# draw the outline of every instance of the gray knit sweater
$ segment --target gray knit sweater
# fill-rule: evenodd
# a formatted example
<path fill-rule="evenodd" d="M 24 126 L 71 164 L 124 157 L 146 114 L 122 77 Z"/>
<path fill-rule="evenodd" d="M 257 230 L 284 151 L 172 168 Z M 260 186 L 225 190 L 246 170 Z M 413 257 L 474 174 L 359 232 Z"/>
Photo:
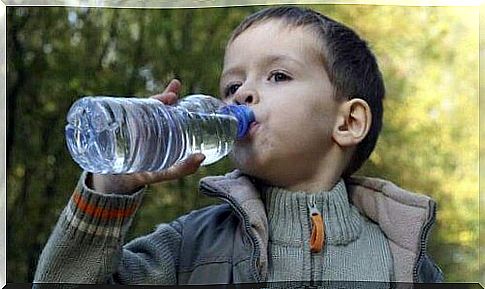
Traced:
<path fill-rule="evenodd" d="M 143 190 L 131 195 L 105 194 L 91 190 L 85 186 L 85 174 L 83 174 L 73 195 L 61 216 L 40 258 L 34 282 L 57 282 L 94 283 L 113 282 L 125 284 L 174 284 L 183 280 L 182 276 L 177 276 L 178 253 L 183 252 L 180 223 L 165 224 L 160 226 L 151 234 L 135 239 L 123 247 L 124 237 L 141 202 Z M 330 191 L 314 194 L 316 204 L 324 217 L 326 229 L 326 245 L 320 253 L 310 253 L 308 242 L 310 231 L 307 202 L 310 195 L 302 192 L 289 192 L 275 188 L 264 188 L 260 191 L 264 199 L 267 211 L 269 229 L 269 281 L 292 280 L 392 280 L 392 260 L 387 241 L 377 225 L 361 216 L 349 203 L 343 180 Z M 205 283 L 212 283 L 211 275 L 208 275 Z M 213 237 L 225 238 L 224 234 Z"/>
<path fill-rule="evenodd" d="M 280 188 L 270 187 L 262 187 L 262 196 L 267 210 L 269 230 L 269 281 L 306 280 L 369 280 L 386 281 L 393 280 L 393 264 L 388 242 L 383 233 L 377 225 L 361 215 L 354 206 L 349 203 L 345 185 L 342 179 L 331 191 L 310 194 L 303 192 L 291 192 Z M 308 204 L 313 200 L 321 213 L 325 224 L 325 245 L 320 253 L 311 253 L 309 242 L 312 229 Z"/>

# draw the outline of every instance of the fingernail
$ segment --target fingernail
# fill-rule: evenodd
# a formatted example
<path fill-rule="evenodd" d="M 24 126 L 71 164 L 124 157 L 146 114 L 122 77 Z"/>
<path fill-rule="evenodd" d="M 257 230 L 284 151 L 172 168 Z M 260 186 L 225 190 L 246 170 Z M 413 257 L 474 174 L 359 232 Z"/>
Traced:
<path fill-rule="evenodd" d="M 198 155 L 197 157 L 197 161 L 200 162 L 201 162 L 205 159 L 205 155 Z"/>

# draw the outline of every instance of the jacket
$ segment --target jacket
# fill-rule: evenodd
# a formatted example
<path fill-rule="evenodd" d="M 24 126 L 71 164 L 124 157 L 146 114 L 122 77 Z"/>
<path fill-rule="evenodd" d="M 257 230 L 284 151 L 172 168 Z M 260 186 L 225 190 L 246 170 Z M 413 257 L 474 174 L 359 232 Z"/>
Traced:
<path fill-rule="evenodd" d="M 58 252 L 67 246 L 64 242 L 73 242 L 73 238 L 62 237 L 73 234 L 65 231 L 73 230 L 68 226 L 61 227 L 67 222 L 59 222 L 42 254 L 34 282 L 111 283 L 206 284 L 254 283 L 266 281 L 268 268 L 268 225 L 264 205 L 258 192 L 251 179 L 237 170 L 224 176 L 205 177 L 200 182 L 200 192 L 206 195 L 222 199 L 224 203 L 193 211 L 168 224 L 161 224 L 153 234 L 133 240 L 121 248 L 122 244 L 110 243 L 96 246 L 103 247 L 87 257 L 105 261 L 86 264 L 80 263 L 79 256 L 69 256 L 72 252 Z M 353 177 L 345 180 L 350 202 L 365 216 L 379 225 L 388 240 L 393 259 L 395 281 L 404 282 L 443 282 L 443 273 L 427 254 L 426 249 L 429 232 L 435 220 L 436 204 L 430 197 L 408 192 L 387 181 L 374 178 Z M 70 249 L 87 245 L 86 237 L 79 238 L 79 244 L 69 244 Z M 84 274 L 72 274 L 75 267 L 84 266 Z M 77 259 L 73 264 L 65 263 Z"/>

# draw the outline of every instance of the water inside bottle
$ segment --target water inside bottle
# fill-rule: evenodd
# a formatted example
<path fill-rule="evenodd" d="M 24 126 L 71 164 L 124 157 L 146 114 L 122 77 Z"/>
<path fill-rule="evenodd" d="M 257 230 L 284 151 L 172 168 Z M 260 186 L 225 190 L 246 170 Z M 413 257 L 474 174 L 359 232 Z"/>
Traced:
<path fill-rule="evenodd" d="M 203 153 L 206 157 L 201 165 L 208 165 L 216 162 L 229 153 L 232 147 L 237 131 L 237 120 L 233 117 L 228 115 L 195 113 L 189 113 L 191 121 L 189 123 L 193 128 L 184 130 L 185 134 L 185 138 L 189 143 L 186 155 L 198 152 Z"/>
<path fill-rule="evenodd" d="M 202 165 L 212 164 L 229 153 L 237 133 L 237 119 L 231 116 L 212 113 L 199 113 L 160 105 L 156 99 L 151 101 L 131 99 L 129 102 L 119 99 L 96 97 L 95 102 L 93 98 L 82 99 L 72 107 L 68 115 L 68 124 L 66 128 L 67 145 L 73 157 L 83 169 L 96 173 L 129 173 L 143 171 L 159 171 L 167 168 L 176 162 L 194 153 L 200 152 L 207 156 Z"/>

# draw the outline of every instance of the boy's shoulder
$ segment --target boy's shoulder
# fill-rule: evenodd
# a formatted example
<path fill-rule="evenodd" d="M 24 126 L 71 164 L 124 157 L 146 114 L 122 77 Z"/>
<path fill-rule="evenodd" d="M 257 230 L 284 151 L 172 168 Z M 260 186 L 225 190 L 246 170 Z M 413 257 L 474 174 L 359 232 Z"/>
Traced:
<path fill-rule="evenodd" d="M 390 181 L 376 178 L 364 177 L 352 177 L 345 180 L 350 202 L 364 215 L 379 225 L 389 238 L 393 240 L 400 240 L 402 246 L 410 248 L 405 245 L 415 243 L 409 238 L 418 238 L 423 235 L 423 230 L 425 230 L 434 223 L 436 212 L 436 202 L 428 196 L 421 194 L 411 192 L 399 187 Z"/>
<path fill-rule="evenodd" d="M 354 198 L 362 197 L 366 197 L 368 193 L 374 194 L 375 198 L 386 198 L 406 206 L 427 208 L 430 202 L 435 203 L 430 197 L 423 194 L 412 192 L 398 186 L 390 181 L 373 177 L 353 176 L 346 179 L 345 182 L 350 195 Z"/>
<path fill-rule="evenodd" d="M 345 180 L 350 202 L 364 215 L 379 226 L 389 242 L 395 265 L 396 280 L 412 280 L 409 276 L 413 275 L 414 270 L 421 270 L 414 267 L 420 265 L 424 268 L 423 264 L 427 264 L 427 258 L 425 245 L 429 236 L 431 228 L 435 221 L 436 213 L 436 202 L 428 196 L 408 191 L 400 187 L 389 181 L 377 178 L 363 177 L 352 177 Z M 439 270 L 424 270 L 427 272 L 439 272 Z M 415 260 L 412 265 L 407 260 Z"/>
<path fill-rule="evenodd" d="M 234 210 L 226 203 L 211 205 L 197 209 L 191 211 L 175 220 L 175 222 L 180 223 L 181 229 L 186 230 L 187 227 L 192 227 L 206 230 L 208 226 L 209 227 L 220 226 L 218 225 L 223 224 L 229 219 L 234 218 Z"/>

